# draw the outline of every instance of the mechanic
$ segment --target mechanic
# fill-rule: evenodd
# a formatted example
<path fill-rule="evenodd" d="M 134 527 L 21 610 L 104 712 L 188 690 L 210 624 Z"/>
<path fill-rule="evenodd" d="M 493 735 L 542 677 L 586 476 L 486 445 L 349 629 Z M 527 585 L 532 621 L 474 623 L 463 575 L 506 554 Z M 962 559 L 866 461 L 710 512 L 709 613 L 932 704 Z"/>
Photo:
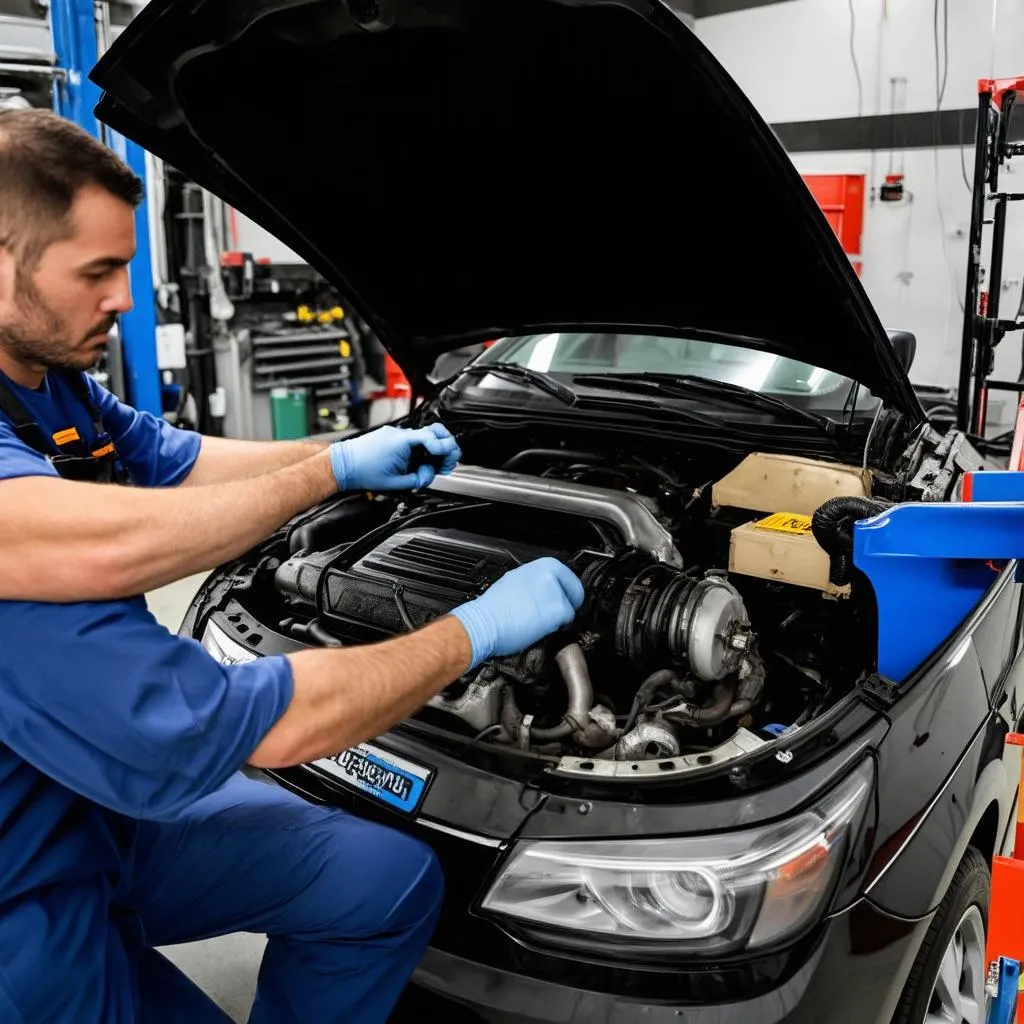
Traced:
<path fill-rule="evenodd" d="M 96 363 L 116 316 L 130 308 L 128 271 L 141 184 L 110 150 L 48 111 L 0 112 L 0 506 L 7 521 L 0 553 L 0 987 L 0 1020 L 15 1022 L 224 1022 L 226 1017 L 154 947 L 243 930 L 268 934 L 251 1020 L 260 1024 L 384 1022 L 428 941 L 440 908 L 443 879 L 431 850 L 404 834 L 317 805 L 240 775 L 240 767 L 276 768 L 331 755 L 388 729 L 448 684 L 493 655 L 517 652 L 571 621 L 584 596 L 580 582 L 563 564 L 547 558 L 516 568 L 476 599 L 420 630 L 379 644 L 308 651 L 225 667 L 196 643 L 159 627 L 137 593 L 241 554 L 295 514 L 340 490 L 386 490 L 428 485 L 435 471 L 427 465 L 409 473 L 412 448 L 422 445 L 452 471 L 461 454 L 452 435 L 439 423 L 418 431 L 388 427 L 327 446 L 249 443 L 200 437 L 121 404 L 83 371 Z"/>

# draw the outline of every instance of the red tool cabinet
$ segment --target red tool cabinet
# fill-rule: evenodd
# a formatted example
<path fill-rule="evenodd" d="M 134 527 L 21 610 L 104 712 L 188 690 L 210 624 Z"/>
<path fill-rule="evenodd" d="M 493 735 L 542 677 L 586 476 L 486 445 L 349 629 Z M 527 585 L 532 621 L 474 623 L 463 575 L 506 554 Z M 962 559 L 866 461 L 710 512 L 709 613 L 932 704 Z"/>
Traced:
<path fill-rule="evenodd" d="M 862 268 L 861 246 L 865 201 L 865 176 L 848 174 L 804 174 L 803 179 L 838 237 L 844 250 L 849 256 L 859 276 Z"/>

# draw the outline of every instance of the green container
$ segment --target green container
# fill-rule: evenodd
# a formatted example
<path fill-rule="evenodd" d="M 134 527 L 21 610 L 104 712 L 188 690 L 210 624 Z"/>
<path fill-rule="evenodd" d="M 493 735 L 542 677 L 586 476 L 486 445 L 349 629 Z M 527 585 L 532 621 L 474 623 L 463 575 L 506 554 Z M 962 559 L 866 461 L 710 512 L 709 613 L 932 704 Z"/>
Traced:
<path fill-rule="evenodd" d="M 308 437 L 308 401 L 306 389 L 280 387 L 270 390 L 270 398 L 273 428 L 274 440 L 293 440 Z"/>

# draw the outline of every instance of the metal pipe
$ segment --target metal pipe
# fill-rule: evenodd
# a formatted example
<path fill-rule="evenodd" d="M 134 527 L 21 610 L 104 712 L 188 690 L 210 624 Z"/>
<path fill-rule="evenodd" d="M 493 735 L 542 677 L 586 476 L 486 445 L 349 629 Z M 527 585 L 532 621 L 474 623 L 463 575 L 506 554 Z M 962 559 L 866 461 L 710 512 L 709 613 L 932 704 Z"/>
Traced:
<path fill-rule="evenodd" d="M 570 644 L 560 650 L 555 659 L 567 688 L 568 696 L 568 708 L 559 725 L 548 728 L 530 728 L 530 742 L 536 744 L 559 740 L 581 731 L 587 726 L 594 701 L 592 685 L 582 648 L 577 644 Z"/>
<path fill-rule="evenodd" d="M 988 147 L 987 142 L 991 93 L 984 92 L 979 95 L 972 206 L 968 250 L 968 265 L 965 288 L 965 308 L 957 402 L 957 427 L 964 432 L 970 428 L 974 411 L 972 407 L 971 382 L 975 359 L 975 336 L 978 314 L 978 289 L 980 276 Z"/>
<path fill-rule="evenodd" d="M 67 69 L 51 66 L 12 62 L 0 62 L 0 72 L 43 76 L 62 81 L 67 78 Z"/>
<path fill-rule="evenodd" d="M 1002 284 L 1007 208 L 1007 200 L 1002 196 L 995 201 L 993 217 L 992 247 L 986 316 L 981 332 L 982 340 L 979 346 L 979 356 L 984 359 L 984 365 L 979 367 L 980 371 L 974 382 L 974 433 L 981 438 L 985 433 L 988 400 L 987 381 L 991 356 L 999 339 L 997 335 Z"/>
<path fill-rule="evenodd" d="M 597 755 L 599 759 L 607 760 L 612 759 L 630 761 L 639 759 L 673 757 L 679 755 L 681 749 L 679 741 L 673 730 L 664 723 L 652 721 L 644 721 L 620 738 L 614 746 Z"/>
<path fill-rule="evenodd" d="M 619 530 L 627 544 L 671 565 L 682 566 L 682 559 L 670 534 L 644 502 L 630 493 L 571 482 L 518 474 L 472 466 L 460 466 L 450 474 L 436 476 L 429 489 L 436 492 L 498 501 L 508 504 L 535 507 L 593 518 L 612 524 Z"/>
<path fill-rule="evenodd" d="M 555 659 L 567 687 L 569 702 L 566 717 L 572 719 L 580 730 L 586 726 L 594 702 L 593 689 L 584 653 L 580 645 L 574 643 L 562 648 L 557 654 Z"/>

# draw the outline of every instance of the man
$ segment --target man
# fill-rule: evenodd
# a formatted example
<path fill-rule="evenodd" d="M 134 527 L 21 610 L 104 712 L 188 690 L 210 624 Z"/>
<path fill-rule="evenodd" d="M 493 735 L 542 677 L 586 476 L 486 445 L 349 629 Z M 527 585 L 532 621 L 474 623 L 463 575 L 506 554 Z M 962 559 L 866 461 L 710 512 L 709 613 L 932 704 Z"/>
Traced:
<path fill-rule="evenodd" d="M 238 774 L 244 764 L 268 768 L 304 763 L 381 733 L 488 656 L 520 650 L 571 621 L 584 595 L 578 578 L 550 558 L 519 567 L 475 600 L 417 632 L 372 646 L 308 651 L 222 667 L 197 644 L 161 629 L 136 593 L 239 555 L 298 512 L 344 488 L 399 489 L 429 484 L 433 470 L 408 471 L 413 446 L 422 445 L 453 469 L 461 453 L 442 425 L 415 431 L 386 428 L 332 445 L 258 444 L 197 437 L 122 405 L 80 372 L 94 364 L 117 314 L 130 308 L 128 277 L 140 184 L 109 150 L 49 112 L 0 112 L 0 506 L 7 520 L 0 552 L 0 914 L 0 1022 L 224 1022 L 223 1014 L 152 948 L 242 929 L 269 934 L 251 1021 L 261 1024 L 384 1022 L 433 931 L 441 900 L 440 870 L 430 850 L 407 836 L 301 800 Z"/>

